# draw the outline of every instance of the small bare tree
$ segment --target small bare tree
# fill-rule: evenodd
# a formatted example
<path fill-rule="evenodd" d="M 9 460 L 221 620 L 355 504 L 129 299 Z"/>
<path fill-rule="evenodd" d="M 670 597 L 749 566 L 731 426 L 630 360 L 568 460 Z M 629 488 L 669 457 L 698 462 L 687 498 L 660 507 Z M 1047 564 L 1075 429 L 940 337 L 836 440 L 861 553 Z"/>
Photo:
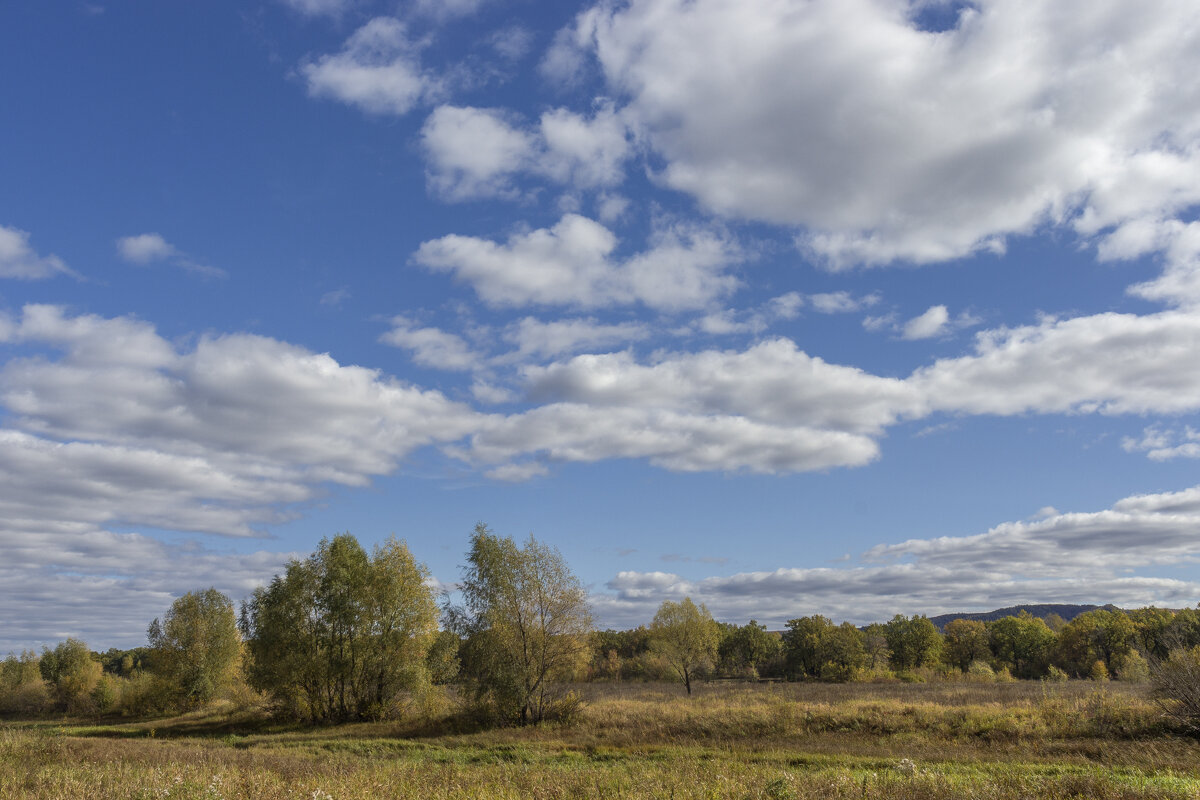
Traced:
<path fill-rule="evenodd" d="M 1150 659 L 1150 672 L 1156 698 L 1165 711 L 1185 726 L 1200 731 L 1200 645 L 1189 649 L 1173 649 L 1166 660 Z"/>

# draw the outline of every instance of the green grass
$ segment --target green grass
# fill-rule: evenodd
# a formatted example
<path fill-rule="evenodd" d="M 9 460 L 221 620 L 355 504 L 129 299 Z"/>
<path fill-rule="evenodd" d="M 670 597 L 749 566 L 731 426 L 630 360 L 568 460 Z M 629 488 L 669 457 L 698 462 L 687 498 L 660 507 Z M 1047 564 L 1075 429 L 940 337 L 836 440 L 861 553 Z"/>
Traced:
<path fill-rule="evenodd" d="M 194 714 L 168 720 L 98 723 L 75 720 L 10 723 L 0 726 L 0 798 L 303 798 L 307 800 L 386 798 L 771 798 L 911 798 L 921 800 L 953 798 L 1200 798 L 1200 743 L 1172 729 L 1141 689 L 1118 685 L 1004 684 L 704 686 L 689 700 L 674 686 L 584 686 L 590 702 L 576 725 L 476 730 L 452 713 L 405 721 L 316 728 L 274 723 L 261 717 Z"/>

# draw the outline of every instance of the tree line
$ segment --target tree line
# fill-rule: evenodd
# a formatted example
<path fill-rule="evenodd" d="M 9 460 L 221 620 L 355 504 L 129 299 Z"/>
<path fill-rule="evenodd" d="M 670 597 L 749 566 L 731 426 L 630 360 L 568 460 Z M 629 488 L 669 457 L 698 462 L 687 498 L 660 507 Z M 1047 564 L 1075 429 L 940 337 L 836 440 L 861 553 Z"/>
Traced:
<path fill-rule="evenodd" d="M 815 615 L 790 619 L 779 633 L 753 620 L 742 626 L 715 621 L 705 606 L 689 599 L 663 602 L 649 625 L 627 630 L 594 630 L 584 588 L 557 550 L 531 537 L 521 544 L 480 524 L 472 532 L 456 606 L 439 599 L 427 568 L 415 560 L 404 542 L 391 538 L 367 552 L 350 533 L 324 540 L 308 558 L 293 561 L 237 608 L 228 597 L 214 589 L 186 593 L 148 627 L 146 646 L 95 654 L 76 638 L 0 661 L 0 713 L 28 715 L 51 713 L 148 715 L 178 713 L 220 700 L 238 707 L 268 702 L 277 714 L 318 723 L 398 718 L 451 684 L 463 712 L 492 724 L 569 720 L 580 706 L 571 684 L 581 681 L 677 680 L 690 695 L 697 680 L 720 679 L 810 681 L 1082 679 L 1170 682 L 1195 692 L 1200 660 L 1200 609 L 1091 610 L 1069 621 L 1053 615 L 1041 620 L 1025 612 L 990 622 L 957 618 L 940 630 L 927 617 L 916 615 L 860 627 Z"/>

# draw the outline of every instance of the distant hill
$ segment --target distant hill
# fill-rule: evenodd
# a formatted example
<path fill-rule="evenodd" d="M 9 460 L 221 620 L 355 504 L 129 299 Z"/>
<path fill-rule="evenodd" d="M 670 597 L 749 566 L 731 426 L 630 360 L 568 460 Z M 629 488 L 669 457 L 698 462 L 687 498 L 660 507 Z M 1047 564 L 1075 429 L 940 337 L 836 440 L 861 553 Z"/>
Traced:
<path fill-rule="evenodd" d="M 948 622 L 957 619 L 977 620 L 984 622 L 994 621 L 1009 616 L 1016 616 L 1023 610 L 1035 617 L 1044 618 L 1052 614 L 1057 614 L 1068 622 L 1083 613 L 1099 609 L 1110 610 L 1121 610 L 1111 604 L 1101 605 L 1045 604 L 1027 604 L 994 610 L 988 612 L 944 614 L 929 618 L 941 631 Z"/>

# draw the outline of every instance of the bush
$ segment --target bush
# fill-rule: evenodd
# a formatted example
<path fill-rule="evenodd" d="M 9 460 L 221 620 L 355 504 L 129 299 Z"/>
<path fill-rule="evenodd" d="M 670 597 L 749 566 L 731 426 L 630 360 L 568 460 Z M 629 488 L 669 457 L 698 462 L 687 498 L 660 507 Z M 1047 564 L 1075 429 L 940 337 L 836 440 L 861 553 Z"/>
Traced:
<path fill-rule="evenodd" d="M 1188 727 L 1200 730 L 1200 645 L 1187 650 L 1177 650 L 1172 652 L 1166 661 L 1155 660 L 1150 662 L 1150 670 L 1155 696 L 1166 712 Z"/>
<path fill-rule="evenodd" d="M 1052 665 L 1049 666 L 1045 680 L 1052 682 L 1066 682 L 1069 678 L 1068 673 L 1056 666 Z"/>
<path fill-rule="evenodd" d="M 1150 680 L 1149 666 L 1143 656 L 1136 651 L 1130 651 L 1122 656 L 1117 657 L 1114 671 L 1117 679 L 1124 682 L 1139 683 L 1144 683 Z"/>
<path fill-rule="evenodd" d="M 995 680 L 995 673 L 989 664 L 981 660 L 975 660 L 971 662 L 966 671 L 967 678 L 974 682 L 991 682 Z"/>

